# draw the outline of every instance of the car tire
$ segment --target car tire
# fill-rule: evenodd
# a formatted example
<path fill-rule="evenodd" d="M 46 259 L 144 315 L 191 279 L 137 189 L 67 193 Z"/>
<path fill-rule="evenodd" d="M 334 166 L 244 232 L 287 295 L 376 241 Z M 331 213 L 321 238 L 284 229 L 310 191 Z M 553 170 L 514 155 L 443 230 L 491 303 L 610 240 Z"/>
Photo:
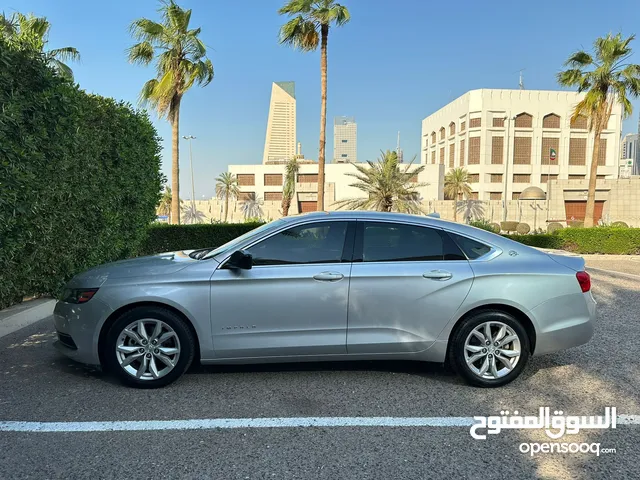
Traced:
<path fill-rule="evenodd" d="M 461 377 L 469 384 L 479 387 L 498 387 L 508 384 L 519 376 L 527 364 L 530 354 L 530 340 L 526 330 L 518 319 L 506 312 L 497 310 L 484 310 L 464 319 L 456 328 L 452 335 L 449 351 L 448 362 Z M 491 345 L 486 345 L 486 335 L 482 335 L 488 323 L 493 342 Z M 482 371 L 485 366 L 485 358 L 490 366 L 493 361 L 496 367 L 492 372 L 491 367 L 482 375 Z M 502 346 L 500 341 L 509 340 L 514 337 L 518 338 Z M 521 352 L 514 363 L 514 357 L 517 351 Z M 499 338 L 503 325 L 504 329 L 503 338 Z M 511 366 L 510 370 L 503 361 L 505 359 Z M 478 361 L 467 363 L 473 360 L 474 356 L 478 356 Z M 484 337 L 485 341 L 480 340 L 480 336 Z M 498 340 L 498 347 L 494 340 Z M 498 376 L 493 375 L 497 372 Z"/>
<path fill-rule="evenodd" d="M 194 335 L 189 327 L 181 317 L 170 310 L 161 307 L 150 306 L 135 308 L 126 312 L 115 321 L 108 331 L 103 351 L 103 359 L 108 371 L 112 372 L 126 385 L 138 388 L 159 388 L 170 384 L 182 376 L 192 363 L 196 350 Z M 159 331 L 155 330 L 160 324 Z M 147 337 L 145 341 L 143 331 Z"/>

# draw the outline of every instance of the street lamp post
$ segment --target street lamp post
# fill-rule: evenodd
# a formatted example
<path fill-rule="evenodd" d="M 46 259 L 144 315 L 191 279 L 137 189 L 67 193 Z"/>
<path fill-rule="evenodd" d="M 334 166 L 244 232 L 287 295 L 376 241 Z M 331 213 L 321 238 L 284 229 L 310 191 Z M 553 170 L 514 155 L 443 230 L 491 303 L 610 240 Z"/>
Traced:
<path fill-rule="evenodd" d="M 190 161 L 191 183 L 191 197 L 192 209 L 195 213 L 195 204 L 194 181 L 193 164 L 192 159 L 192 140 L 197 138 L 194 136 L 190 135 L 188 136 L 183 136 L 183 140 L 184 139 L 189 141 L 189 153 Z"/>

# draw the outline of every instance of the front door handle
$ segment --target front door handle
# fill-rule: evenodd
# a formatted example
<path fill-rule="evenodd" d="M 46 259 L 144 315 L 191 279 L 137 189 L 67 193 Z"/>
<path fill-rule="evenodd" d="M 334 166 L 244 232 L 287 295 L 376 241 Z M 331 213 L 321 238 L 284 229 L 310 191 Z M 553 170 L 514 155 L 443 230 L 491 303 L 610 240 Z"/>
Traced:
<path fill-rule="evenodd" d="M 448 280 L 452 278 L 452 274 L 453 273 L 442 270 L 431 270 L 433 271 L 423 273 L 423 277 L 425 278 L 437 280 Z"/>
<path fill-rule="evenodd" d="M 336 281 L 340 280 L 344 278 L 344 275 L 340 273 L 332 272 L 322 272 L 313 276 L 314 280 L 325 281 Z"/>

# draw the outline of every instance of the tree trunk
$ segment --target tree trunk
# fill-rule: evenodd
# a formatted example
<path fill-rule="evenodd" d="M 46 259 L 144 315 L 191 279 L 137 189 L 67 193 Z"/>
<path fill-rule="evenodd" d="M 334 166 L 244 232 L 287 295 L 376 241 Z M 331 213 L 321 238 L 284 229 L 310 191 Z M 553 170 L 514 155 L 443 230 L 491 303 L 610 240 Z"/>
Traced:
<path fill-rule="evenodd" d="M 283 197 L 282 204 L 281 203 L 283 217 L 287 217 L 288 215 L 289 210 L 291 202 L 291 198 L 287 197 Z"/>
<path fill-rule="evenodd" d="M 321 25 L 321 108 L 320 131 L 318 166 L 318 183 L 317 206 L 317 211 L 324 211 L 325 164 L 326 130 L 326 116 L 327 94 L 327 45 L 329 29 L 329 25 Z"/>
<path fill-rule="evenodd" d="M 584 221 L 584 227 L 594 227 L 595 199 L 597 175 L 598 160 L 600 147 L 601 130 L 598 124 L 594 137 L 594 145 L 593 149 L 589 180 L 587 203 Z"/>
<path fill-rule="evenodd" d="M 594 134 L 594 145 L 592 154 L 592 158 L 589 181 L 587 202 L 584 223 L 584 227 L 593 227 L 595 223 L 595 199 L 597 179 L 597 172 L 600 144 L 601 132 L 607 127 L 610 117 L 613 105 L 615 99 L 612 99 L 603 105 L 601 110 L 596 114 Z"/>
<path fill-rule="evenodd" d="M 229 196 L 228 192 L 225 196 L 225 211 L 224 222 L 227 223 L 228 216 L 229 200 Z"/>
<path fill-rule="evenodd" d="M 454 222 L 457 222 L 457 204 L 459 200 L 461 195 L 459 193 L 455 195 L 454 196 Z"/>
<path fill-rule="evenodd" d="M 171 215 L 171 223 L 180 224 L 180 206 L 179 183 L 179 120 L 180 98 L 175 103 L 174 113 L 171 119 L 172 131 L 172 192 Z"/>

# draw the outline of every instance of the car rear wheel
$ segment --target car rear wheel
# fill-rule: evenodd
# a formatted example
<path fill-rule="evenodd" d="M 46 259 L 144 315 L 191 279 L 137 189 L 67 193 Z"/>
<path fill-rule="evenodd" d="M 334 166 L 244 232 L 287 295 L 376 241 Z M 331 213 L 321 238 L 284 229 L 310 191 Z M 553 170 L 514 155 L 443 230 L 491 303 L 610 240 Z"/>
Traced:
<path fill-rule="evenodd" d="M 518 377 L 525 367 L 530 354 L 530 342 L 526 330 L 516 318 L 505 312 L 493 310 L 486 310 L 478 313 L 464 320 L 456 329 L 452 337 L 452 341 L 449 351 L 449 361 L 458 373 L 469 383 L 475 386 L 486 387 L 498 387 L 506 384 Z"/>
<path fill-rule="evenodd" d="M 125 384 L 139 388 L 157 388 L 165 386 L 178 379 L 188 368 L 193 360 L 195 349 L 195 342 L 193 334 L 182 318 L 170 311 L 159 307 L 139 307 L 125 313 L 113 323 L 107 335 L 104 356 L 108 369 L 116 374 Z"/>

